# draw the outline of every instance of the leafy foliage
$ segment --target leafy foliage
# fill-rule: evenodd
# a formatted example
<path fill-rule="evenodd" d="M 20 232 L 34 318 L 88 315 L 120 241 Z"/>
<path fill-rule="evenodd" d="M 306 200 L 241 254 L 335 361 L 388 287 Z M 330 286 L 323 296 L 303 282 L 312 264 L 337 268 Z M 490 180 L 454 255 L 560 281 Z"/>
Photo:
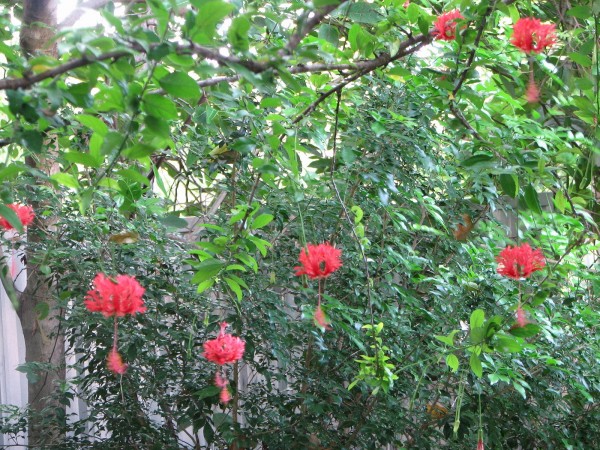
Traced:
<path fill-rule="evenodd" d="M 8 76 L 0 84 L 7 97 L 0 110 L 4 162 L 0 164 L 3 201 L 38 201 L 41 217 L 56 217 L 55 231 L 30 244 L 59 298 L 75 375 L 56 390 L 65 405 L 77 396 L 87 403 L 89 416 L 69 420 L 56 411 L 50 425 L 65 433 L 63 448 L 174 448 L 213 445 L 223 448 L 429 448 L 475 448 L 479 429 L 494 448 L 591 448 L 600 435 L 598 357 L 598 168 L 597 2 L 572 2 L 569 9 L 551 2 L 409 2 L 399 0 L 286 2 L 212 1 L 177 2 L 154 0 L 103 9 L 104 24 L 60 33 L 60 58 L 41 56 L 24 61 L 8 33 L 1 35 Z M 95 274 L 99 272 L 133 274 L 146 289 L 147 314 L 123 321 L 119 331 L 120 349 L 131 370 L 120 379 L 107 371 L 105 360 L 112 341 L 111 321 L 90 315 L 81 303 Z M 234 397 L 230 405 L 219 405 L 213 366 L 201 357 L 202 343 L 212 337 L 223 319 L 247 342 L 244 363 L 229 368 Z M 318 287 L 292 275 L 301 246 L 324 241 L 342 248 L 343 267 Z M 526 56 L 510 45 L 511 23 L 530 14 L 556 23 L 560 42 L 547 53 Z M 547 267 L 525 280 L 507 280 L 496 273 L 496 256 L 506 246 L 522 242 L 543 250 Z M 433 43 L 430 28 L 436 16 L 458 6 L 466 20 L 455 41 Z M 319 298 L 334 330 L 325 332 L 314 326 L 312 318 Z M 539 84 L 542 101 L 533 105 L 524 99 L 530 71 Z M 23 430 L 24 423 L 15 412 L 12 423 L 2 422 L 2 432 Z M 530 324 L 515 328 L 514 313 L 521 304 Z M 59 171 L 49 176 L 42 169 L 48 158 L 57 161 Z M 192 223 L 192 233 L 182 240 L 180 230 Z M 21 368 L 34 374 L 48 369 L 30 366 Z M 5 18 L 14 11 L 2 6 Z"/>

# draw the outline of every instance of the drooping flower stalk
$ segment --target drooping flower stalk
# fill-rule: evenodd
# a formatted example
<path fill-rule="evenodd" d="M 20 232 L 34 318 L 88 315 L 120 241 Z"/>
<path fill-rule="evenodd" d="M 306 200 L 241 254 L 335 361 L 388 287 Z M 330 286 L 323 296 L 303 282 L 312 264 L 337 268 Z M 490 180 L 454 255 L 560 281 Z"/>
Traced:
<path fill-rule="evenodd" d="M 93 282 L 93 289 L 88 292 L 84 302 L 87 309 L 92 312 L 100 312 L 106 317 L 114 316 L 113 343 L 112 348 L 108 355 L 107 364 L 109 370 L 116 374 L 122 375 L 126 372 L 128 364 L 124 363 L 121 356 L 118 351 L 118 317 L 140 313 L 147 311 L 142 298 L 145 290 L 137 281 L 134 276 L 122 275 L 117 275 L 115 282 L 102 273 L 98 273 Z"/>

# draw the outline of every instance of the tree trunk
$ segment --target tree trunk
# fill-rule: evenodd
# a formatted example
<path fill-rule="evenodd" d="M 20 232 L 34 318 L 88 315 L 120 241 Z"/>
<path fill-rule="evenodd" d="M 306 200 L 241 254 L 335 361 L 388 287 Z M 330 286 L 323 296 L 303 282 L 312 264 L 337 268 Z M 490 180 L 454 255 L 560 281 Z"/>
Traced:
<path fill-rule="evenodd" d="M 32 411 L 29 424 L 29 445 L 35 447 L 58 443 L 61 437 L 59 430 L 51 427 L 46 420 L 56 417 L 64 417 L 64 406 L 51 397 L 56 388 L 56 384 L 65 379 L 64 350 L 64 337 L 60 329 L 60 320 L 61 312 L 52 293 L 52 287 L 48 279 L 38 268 L 43 254 L 40 250 L 40 244 L 46 239 L 53 221 L 52 219 L 42 219 L 38 216 L 34 224 L 29 227 L 27 258 L 28 281 L 26 288 L 21 297 L 19 313 L 25 340 L 26 354 L 26 362 L 49 364 L 38 372 L 39 378 L 35 383 L 29 382 L 28 402 Z M 54 39 L 57 22 L 57 0 L 26 0 L 23 4 L 23 23 L 20 36 L 20 42 L 23 53 L 28 57 L 42 54 L 57 56 L 57 47 Z M 27 158 L 27 164 L 49 174 L 56 171 L 52 149 L 47 154 L 35 159 L 31 157 Z M 51 149 L 55 140 L 52 136 L 47 136 L 45 148 Z M 48 314 L 41 318 L 39 313 L 45 309 L 37 306 L 44 303 L 48 305 Z M 32 203 L 36 211 L 40 211 L 43 205 Z"/>
<path fill-rule="evenodd" d="M 25 0 L 23 3 L 23 24 L 21 29 L 20 40 L 21 49 L 26 56 L 33 56 L 40 53 L 52 56 L 57 56 L 57 47 L 54 38 L 56 32 L 57 22 L 57 6 L 58 0 Z"/>

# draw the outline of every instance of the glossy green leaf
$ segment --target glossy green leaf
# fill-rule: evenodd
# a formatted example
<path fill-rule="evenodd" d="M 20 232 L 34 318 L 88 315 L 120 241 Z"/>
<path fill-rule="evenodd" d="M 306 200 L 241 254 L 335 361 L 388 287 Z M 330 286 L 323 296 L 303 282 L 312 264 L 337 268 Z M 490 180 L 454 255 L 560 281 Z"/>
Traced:
<path fill-rule="evenodd" d="M 458 370 L 459 366 L 459 361 L 455 354 L 449 354 L 446 358 L 446 364 L 451 368 L 452 372 L 456 372 Z"/>
<path fill-rule="evenodd" d="M 524 192 L 525 201 L 528 208 L 533 212 L 540 214 L 542 213 L 542 209 L 540 203 L 538 194 L 533 186 L 530 184 L 525 187 Z"/>
<path fill-rule="evenodd" d="M 212 278 L 216 276 L 226 264 L 221 261 L 212 258 L 203 261 L 199 264 L 194 267 L 196 272 L 191 281 L 194 283 L 199 284 Z"/>
<path fill-rule="evenodd" d="M 470 357 L 469 364 L 470 362 L 470 367 L 473 373 L 479 378 L 481 378 L 483 374 L 483 370 L 481 362 L 479 356 L 474 352 L 472 352 Z"/>
<path fill-rule="evenodd" d="M 182 72 L 175 72 L 165 76 L 159 80 L 160 86 L 169 94 L 174 96 L 192 101 L 197 101 L 201 95 L 200 89 L 196 81 L 187 74 Z"/>
<path fill-rule="evenodd" d="M 517 197 L 519 191 L 519 187 L 518 180 L 517 176 L 512 174 L 500 174 L 499 180 L 503 193 L 513 198 Z"/>
<path fill-rule="evenodd" d="M 274 216 L 270 214 L 262 214 L 258 216 L 252 221 L 252 225 L 251 228 L 254 229 L 259 229 L 264 227 L 270 223 L 274 218 Z"/>

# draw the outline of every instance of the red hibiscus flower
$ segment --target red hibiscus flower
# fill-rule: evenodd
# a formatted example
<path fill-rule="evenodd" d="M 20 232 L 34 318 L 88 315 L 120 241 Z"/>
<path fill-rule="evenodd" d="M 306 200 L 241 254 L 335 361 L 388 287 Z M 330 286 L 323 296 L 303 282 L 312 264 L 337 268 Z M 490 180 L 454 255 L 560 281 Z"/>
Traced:
<path fill-rule="evenodd" d="M 116 374 L 123 374 L 126 372 L 128 365 L 124 363 L 121 356 L 114 347 L 110 352 L 107 361 L 107 365 L 109 370 Z"/>
<path fill-rule="evenodd" d="M 556 43 L 555 24 L 542 24 L 540 20 L 535 18 L 529 18 L 521 18 L 515 23 L 511 43 L 525 53 L 540 53 L 546 48 Z"/>
<path fill-rule="evenodd" d="M 33 222 L 35 215 L 32 207 L 23 205 L 13 204 L 6 205 L 15 212 L 24 228 Z M 10 230 L 14 228 L 4 217 L 0 217 L 0 226 L 6 230 Z"/>
<path fill-rule="evenodd" d="M 316 245 L 308 244 L 307 249 L 302 249 L 300 253 L 299 260 L 302 266 L 293 267 L 296 272 L 295 276 L 306 275 L 312 279 L 327 277 L 340 268 L 342 264 L 340 259 L 341 255 L 341 250 L 335 248 L 327 243 Z"/>
<path fill-rule="evenodd" d="M 210 340 L 204 343 L 204 357 L 209 360 L 219 365 L 229 364 L 241 359 L 245 349 L 245 342 L 238 337 L 225 333 L 225 330 L 228 325 L 225 321 L 220 325 L 221 329 L 220 332 L 216 339 Z"/>
<path fill-rule="evenodd" d="M 115 283 L 102 273 L 98 273 L 93 282 L 94 289 L 88 291 L 87 296 L 84 302 L 88 310 L 92 312 L 101 312 L 105 317 L 114 316 L 124 316 L 128 314 L 144 313 L 146 310 L 142 296 L 146 290 L 137 282 L 134 276 L 122 275 L 118 275 Z"/>
<path fill-rule="evenodd" d="M 465 18 L 462 15 L 459 10 L 455 10 L 450 12 L 445 13 L 439 16 L 433 25 L 434 27 L 433 35 L 434 35 L 436 39 L 448 41 L 455 40 L 456 36 L 456 31 L 457 21 Z"/>
<path fill-rule="evenodd" d="M 484 445 L 483 439 L 481 438 L 479 438 L 477 446 L 477 450 L 485 450 Z"/>
<path fill-rule="evenodd" d="M 515 279 L 526 278 L 530 277 L 533 272 L 543 269 L 545 266 L 545 259 L 540 249 L 534 250 L 526 243 L 517 247 L 507 246 L 500 254 L 497 258 L 498 265 L 497 272 L 501 275 Z"/>

